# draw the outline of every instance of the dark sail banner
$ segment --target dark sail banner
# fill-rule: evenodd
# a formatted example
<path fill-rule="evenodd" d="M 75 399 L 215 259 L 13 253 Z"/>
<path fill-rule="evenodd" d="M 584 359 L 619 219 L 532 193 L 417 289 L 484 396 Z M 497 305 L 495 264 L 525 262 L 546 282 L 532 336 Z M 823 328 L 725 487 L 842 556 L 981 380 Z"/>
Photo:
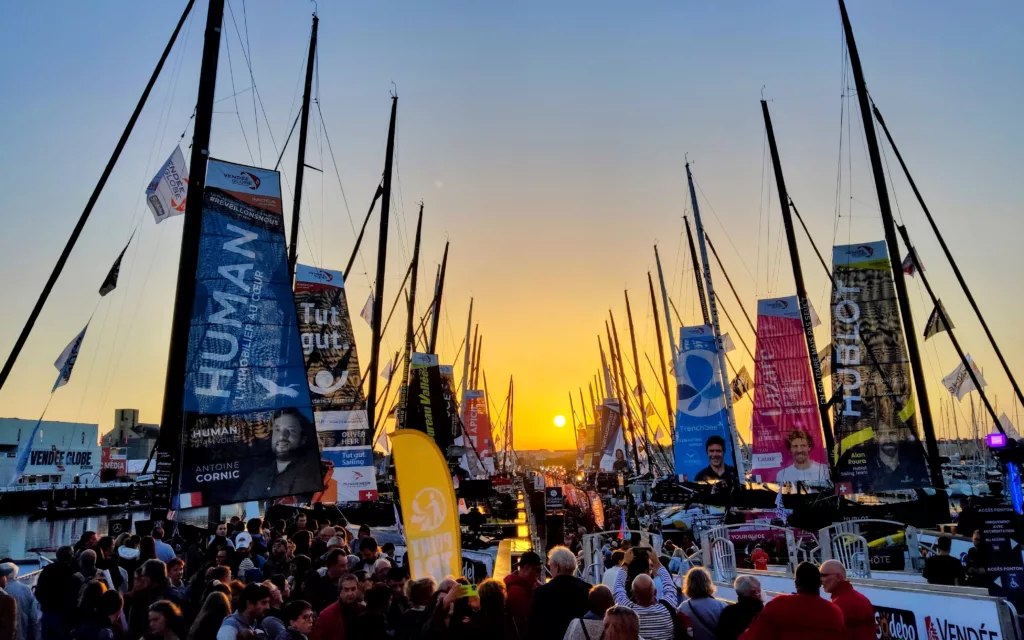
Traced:
<path fill-rule="evenodd" d="M 867 244 L 835 246 L 833 256 L 835 282 L 832 304 L 832 378 L 835 397 L 835 437 L 837 449 L 837 493 L 881 491 L 931 486 L 921 443 L 917 436 L 914 401 L 907 355 L 887 250 L 885 242 L 872 242 Z"/>
<path fill-rule="evenodd" d="M 455 405 L 452 391 L 443 378 L 436 354 L 413 353 L 410 362 L 410 377 L 405 422 L 406 427 L 416 429 L 425 433 L 435 441 L 443 453 L 454 443 L 452 424 L 453 417 L 451 411 Z M 453 418 L 458 419 L 457 410 Z"/>
<path fill-rule="evenodd" d="M 242 502 L 312 492 L 322 489 L 318 448 L 287 261 L 279 173 L 210 159 L 203 205 L 203 219 L 187 358 L 181 459 L 177 470 L 175 508 Z"/>
<path fill-rule="evenodd" d="M 373 464 L 372 435 L 367 418 L 355 341 L 345 294 L 343 273 L 300 264 L 296 266 L 295 301 L 312 407 L 325 475 L 325 485 L 317 500 L 325 502 L 373 501 L 378 498 Z"/>
<path fill-rule="evenodd" d="M 626 471 L 630 467 L 626 452 L 620 407 L 617 399 L 605 399 L 604 403 L 597 406 L 597 413 L 598 422 L 593 459 L 595 466 L 604 471 Z"/>

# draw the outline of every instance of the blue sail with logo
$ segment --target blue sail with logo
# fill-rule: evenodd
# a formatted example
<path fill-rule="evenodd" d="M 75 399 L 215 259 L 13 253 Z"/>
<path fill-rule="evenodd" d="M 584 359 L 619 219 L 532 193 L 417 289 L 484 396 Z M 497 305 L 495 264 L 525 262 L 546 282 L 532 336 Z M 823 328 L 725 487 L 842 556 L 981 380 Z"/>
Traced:
<path fill-rule="evenodd" d="M 676 472 L 682 481 L 697 482 L 738 481 L 729 432 L 729 423 L 716 342 L 710 325 L 690 327 L 682 327 L 680 331 L 680 349 L 675 366 L 677 389 L 676 438 L 674 447 Z"/>
<path fill-rule="evenodd" d="M 210 159 L 204 194 L 202 228 L 188 348 L 183 406 L 184 414 L 175 501 L 176 508 L 243 502 L 320 491 L 322 484 L 318 447 L 286 253 L 279 173 Z"/>

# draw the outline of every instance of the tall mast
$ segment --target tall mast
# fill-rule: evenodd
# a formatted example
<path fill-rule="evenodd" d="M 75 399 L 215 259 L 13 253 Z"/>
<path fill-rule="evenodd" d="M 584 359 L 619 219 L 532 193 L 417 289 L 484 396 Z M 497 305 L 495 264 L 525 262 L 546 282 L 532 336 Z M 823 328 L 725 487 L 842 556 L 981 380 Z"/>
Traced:
<path fill-rule="evenodd" d="M 0 373 L 0 388 L 1 390 L 30 334 L 38 317 L 65 265 L 103 189 L 127 142 L 169 55 L 184 23 L 193 7 L 195 0 L 189 0 L 158 62 L 103 171 L 81 215 L 39 296 Z"/>
<path fill-rule="evenodd" d="M 195 297 L 203 212 L 203 197 L 205 186 L 220 43 L 224 4 L 224 0 L 210 0 L 208 11 L 199 81 L 186 201 L 170 339 L 167 372 L 158 443 L 157 469 L 159 490 L 155 492 L 153 503 L 158 510 L 170 509 L 172 493 L 178 485 L 179 461 L 184 417 L 183 409 L 184 385 L 192 309 Z"/>
<path fill-rule="evenodd" d="M 603 378 L 604 378 L 606 394 L 604 397 L 609 398 L 613 397 L 613 393 L 612 376 L 610 375 L 608 361 L 605 355 L 600 335 L 598 335 L 599 347 L 601 357 Z M 606 329 L 611 349 L 610 337 L 610 333 L 606 322 Z"/>
<path fill-rule="evenodd" d="M 435 294 L 434 309 L 428 351 L 431 353 L 436 353 L 436 346 L 443 295 L 444 286 L 446 274 L 446 269 L 449 247 L 449 242 L 446 242 Z"/>
<path fill-rule="evenodd" d="M 688 219 L 684 215 L 684 225 L 686 229 L 689 249 L 699 298 L 702 312 L 703 323 L 706 325 L 711 325 L 704 288 L 704 281 L 701 275 L 702 271 L 700 267 L 694 242 Z M 691 196 L 696 210 L 696 199 L 691 185 Z M 689 170 L 687 170 L 689 177 Z"/>
<path fill-rule="evenodd" d="M 594 394 L 594 388 L 593 383 L 588 383 L 588 389 L 591 401 L 592 410 L 592 414 L 594 418 L 594 422 L 597 423 L 597 416 L 596 412 L 597 404 L 596 398 Z"/>
<path fill-rule="evenodd" d="M 844 1 L 838 0 L 841 13 L 864 131 L 887 245 L 890 256 L 890 269 L 893 276 L 900 312 L 902 317 L 913 380 L 913 388 L 916 392 L 929 459 L 929 467 L 933 485 L 937 490 L 945 487 L 940 465 L 940 456 L 934 431 L 926 381 L 924 375 L 905 279 L 905 274 L 899 266 L 899 245 L 887 189 L 883 167 L 869 104 L 869 97 L 864 78 L 861 63 Z"/>
<path fill-rule="evenodd" d="M 674 418 L 664 350 L 664 345 L 660 328 L 660 322 L 658 316 L 658 311 L 652 277 L 650 271 L 648 274 L 649 286 L 658 344 L 662 380 L 666 405 L 666 418 L 673 449 L 673 461 L 675 456 L 674 445 L 676 436 L 675 431 Z"/>
<path fill-rule="evenodd" d="M 312 20 L 312 25 L 306 69 L 298 145 L 293 208 L 292 213 L 288 259 L 289 275 L 294 277 L 295 267 L 297 260 L 297 248 L 305 163 L 310 99 L 315 62 L 318 26 L 318 16 L 314 13 Z"/>
<path fill-rule="evenodd" d="M 480 335 L 477 347 L 475 363 L 473 369 L 472 383 L 474 389 L 478 389 L 479 379 L 480 364 L 482 360 L 482 354 L 483 336 Z"/>
<path fill-rule="evenodd" d="M 817 400 L 822 431 L 824 436 L 830 470 L 835 482 L 835 446 L 828 406 L 823 383 L 821 365 L 816 346 L 809 306 L 795 234 L 788 196 L 771 119 L 766 100 L 761 100 L 761 106 L 765 123 L 780 204 L 788 245 L 796 291 L 812 372 Z"/>
<path fill-rule="evenodd" d="M 367 415 L 369 423 L 373 425 L 376 398 L 381 334 L 381 327 L 383 296 L 386 271 L 386 259 L 391 193 L 395 129 L 397 110 L 397 96 L 393 96 L 386 150 L 386 155 L 383 179 L 383 191 L 381 201 L 381 216 L 378 243 L 378 250 L 374 300 L 373 300 L 371 356 L 368 371 L 370 377 L 367 401 Z"/>
<path fill-rule="evenodd" d="M 748 324 L 756 339 L 756 328 L 747 311 L 743 302 L 731 280 L 709 236 L 705 232 L 704 239 L 721 271 Z M 737 335 L 739 335 L 739 327 L 734 324 L 726 312 L 726 316 L 737 330 Z M 723 311 L 725 310 L 723 304 Z"/>
<path fill-rule="evenodd" d="M 477 353 L 479 346 L 479 322 L 474 327 L 472 349 L 469 366 L 469 377 L 467 382 L 470 386 L 466 388 L 474 388 L 474 375 L 477 358 Z"/>
<path fill-rule="evenodd" d="M 902 156 L 897 148 L 881 114 L 876 105 L 873 105 L 873 111 L 876 118 L 886 136 L 925 215 L 963 291 L 980 322 L 1013 388 L 1018 401 L 1024 406 L 1024 396 L 992 334 L 963 276 L 933 218 Z"/>
<path fill-rule="evenodd" d="M 577 452 L 579 450 L 578 435 L 576 425 L 576 414 L 575 410 L 572 396 L 571 392 L 568 392 L 571 412 L 571 422 L 570 426 L 573 432 L 574 438 L 574 444 Z"/>
<path fill-rule="evenodd" d="M 673 375 L 674 373 L 674 364 L 678 351 L 669 308 L 669 300 L 666 287 L 664 275 L 657 246 L 656 244 L 654 247 L 656 262 L 663 302 L 663 306 L 666 320 L 666 329 L 668 333 L 673 365 Z M 657 324 L 657 312 L 655 312 L 656 322 Z M 662 358 L 664 362 L 664 354 Z"/>
<path fill-rule="evenodd" d="M 374 195 L 357 237 L 343 273 L 343 277 L 347 279 L 351 272 L 352 267 L 357 256 L 367 226 L 373 211 L 375 204 L 382 194 L 382 184 L 378 184 Z"/>
<path fill-rule="evenodd" d="M 643 438 L 645 451 L 647 455 L 649 469 L 653 469 L 654 463 L 653 451 L 650 445 L 647 432 L 648 420 L 647 415 L 646 406 L 643 400 L 643 385 L 636 343 L 634 325 L 631 312 L 631 308 L 628 296 L 628 291 L 624 291 L 628 324 L 635 370 L 638 396 L 637 397 L 641 419 L 641 430 Z M 636 430 L 634 427 L 634 439 Z"/>
<path fill-rule="evenodd" d="M 614 347 L 610 338 L 610 347 L 613 351 L 612 357 L 618 368 L 620 412 L 624 412 L 624 416 L 628 421 L 628 425 L 634 461 L 636 465 L 636 472 L 639 476 L 641 471 L 636 436 L 635 424 L 629 399 L 629 389 L 626 381 L 620 343 L 618 337 L 613 315 L 609 309 L 609 315 L 611 322 L 611 329 L 614 340 Z M 623 422 L 624 428 L 627 423 Z"/>
<path fill-rule="evenodd" d="M 744 461 L 739 444 L 737 427 L 734 414 L 731 389 L 728 378 L 726 367 L 726 361 L 719 323 L 715 295 L 712 283 L 709 262 L 704 240 L 704 232 L 689 163 L 685 165 L 695 222 L 697 238 L 699 243 L 711 322 L 717 348 L 720 370 L 727 413 L 728 425 L 733 446 L 734 458 L 738 476 L 742 482 L 745 477 Z"/>
<path fill-rule="evenodd" d="M 412 353 L 416 351 L 414 330 L 415 324 L 415 309 L 422 224 L 424 207 L 421 201 L 419 211 L 414 246 L 414 250 L 411 265 L 410 293 L 408 297 L 408 303 L 406 337 L 404 348 L 404 355 L 403 372 L 401 380 L 397 428 L 406 428 L 406 412 L 409 388 L 409 371 Z"/>
<path fill-rule="evenodd" d="M 468 378 L 470 365 L 470 336 L 472 324 L 473 306 L 473 298 L 471 298 L 469 308 L 466 331 L 463 371 L 461 386 L 461 391 L 460 406 L 463 420 L 465 423 L 465 400 L 469 382 Z"/>

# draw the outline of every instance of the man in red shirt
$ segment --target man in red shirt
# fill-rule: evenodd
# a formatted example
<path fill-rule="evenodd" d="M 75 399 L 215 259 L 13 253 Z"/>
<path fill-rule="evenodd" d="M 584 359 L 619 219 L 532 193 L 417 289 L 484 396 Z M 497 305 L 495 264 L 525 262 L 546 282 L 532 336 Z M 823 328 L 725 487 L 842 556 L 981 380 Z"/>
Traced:
<path fill-rule="evenodd" d="M 759 546 L 758 545 L 750 555 L 755 570 L 764 571 L 768 569 L 769 556 L 766 551 Z"/>
<path fill-rule="evenodd" d="M 820 570 L 822 586 L 825 591 L 831 595 L 831 601 L 842 610 L 849 640 L 876 640 L 876 627 L 874 609 L 867 597 L 856 591 L 846 577 L 846 570 L 842 563 L 836 560 L 829 560 L 822 564 Z"/>
<path fill-rule="evenodd" d="M 518 629 L 525 630 L 527 626 L 529 614 L 533 603 L 534 591 L 539 584 L 542 573 L 543 562 L 538 554 L 532 551 L 526 551 L 520 557 L 517 570 L 504 578 L 507 593 L 506 600 L 506 608 L 509 614 L 513 619 Z"/>
<path fill-rule="evenodd" d="M 821 578 L 817 567 L 811 563 L 804 562 L 799 564 L 795 573 L 796 594 L 776 596 L 768 603 L 746 631 L 741 635 L 739 640 L 800 640 L 843 639 L 846 634 L 843 615 L 838 607 L 820 597 Z"/>

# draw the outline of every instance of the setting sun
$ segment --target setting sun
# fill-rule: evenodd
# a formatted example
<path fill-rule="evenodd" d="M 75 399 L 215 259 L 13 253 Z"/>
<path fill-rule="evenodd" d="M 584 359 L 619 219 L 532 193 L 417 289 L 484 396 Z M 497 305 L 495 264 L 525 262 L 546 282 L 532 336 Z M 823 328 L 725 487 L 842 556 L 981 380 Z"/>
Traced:
<path fill-rule="evenodd" d="M 554 419 L 554 423 L 556 427 L 564 427 L 566 423 L 566 418 L 562 415 L 557 415 Z"/>

